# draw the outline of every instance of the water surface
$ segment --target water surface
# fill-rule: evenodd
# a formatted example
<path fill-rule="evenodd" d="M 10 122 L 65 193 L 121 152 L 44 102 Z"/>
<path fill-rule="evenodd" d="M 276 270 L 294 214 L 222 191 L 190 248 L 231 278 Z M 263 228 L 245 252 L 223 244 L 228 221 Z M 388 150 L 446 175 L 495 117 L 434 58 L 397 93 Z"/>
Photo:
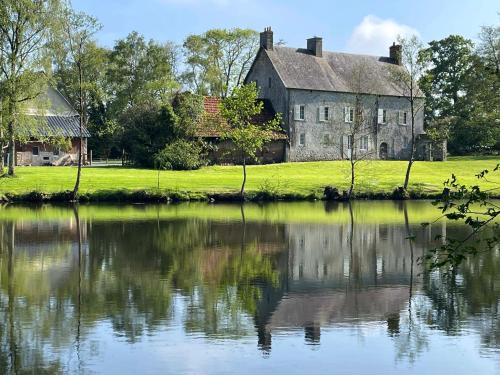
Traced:
<path fill-rule="evenodd" d="M 459 236 L 466 232 L 464 227 L 441 221 L 425 229 L 419 224 L 440 216 L 428 202 L 357 202 L 352 204 L 284 203 L 259 206 L 190 204 L 155 206 L 81 206 L 77 208 L 61 206 L 7 206 L 0 209 L 0 374 L 191 374 L 317 373 L 322 374 L 500 374 L 500 326 L 498 313 L 500 289 L 500 251 L 486 252 L 465 262 L 455 277 L 428 271 L 417 262 L 426 250 L 440 243 L 435 236 Z"/>

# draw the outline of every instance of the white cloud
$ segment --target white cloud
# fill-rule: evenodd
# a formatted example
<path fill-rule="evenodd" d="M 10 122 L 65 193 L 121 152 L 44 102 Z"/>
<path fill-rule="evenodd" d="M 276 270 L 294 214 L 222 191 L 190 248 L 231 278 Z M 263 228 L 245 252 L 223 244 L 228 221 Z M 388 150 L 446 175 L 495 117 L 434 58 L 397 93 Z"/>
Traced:
<path fill-rule="evenodd" d="M 381 19 L 373 15 L 369 15 L 364 17 L 361 23 L 356 27 L 351 35 L 347 45 L 349 52 L 378 55 L 385 56 L 389 54 L 388 50 L 390 45 L 397 40 L 398 35 L 405 36 L 415 35 L 419 36 L 418 31 L 410 26 L 398 23 L 391 19 Z"/>

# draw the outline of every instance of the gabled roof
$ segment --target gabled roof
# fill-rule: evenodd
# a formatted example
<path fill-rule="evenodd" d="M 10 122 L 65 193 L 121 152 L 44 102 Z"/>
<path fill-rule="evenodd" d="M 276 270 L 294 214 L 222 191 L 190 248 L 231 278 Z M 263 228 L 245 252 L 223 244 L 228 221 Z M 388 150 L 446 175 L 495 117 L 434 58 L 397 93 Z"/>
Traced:
<path fill-rule="evenodd" d="M 323 57 L 317 57 L 307 50 L 287 47 L 275 46 L 272 51 L 261 48 L 260 53 L 266 53 L 286 88 L 323 91 L 346 92 L 353 92 L 352 85 L 353 68 L 362 67 L 366 78 L 361 88 L 362 93 L 379 95 L 396 96 L 402 96 L 401 91 L 392 81 L 390 77 L 390 69 L 403 69 L 397 65 L 389 57 L 362 55 L 334 52 L 323 51 Z"/>
<path fill-rule="evenodd" d="M 73 138 L 80 137 L 79 124 L 79 116 L 36 116 L 36 127 L 28 129 L 28 131 L 32 137 L 52 137 L 56 136 Z M 85 139 L 92 136 L 86 127 L 83 127 L 82 131 L 82 135 Z"/>
<path fill-rule="evenodd" d="M 204 97 L 204 112 L 201 119 L 198 124 L 195 134 L 197 137 L 208 138 L 219 138 L 221 135 L 221 130 L 226 124 L 220 113 L 220 108 L 221 98 L 217 97 Z M 273 119 L 276 113 L 270 101 L 266 99 L 257 99 L 263 102 L 263 107 L 262 112 L 253 119 L 257 123 L 263 124 Z M 286 139 L 286 133 L 276 132 L 275 133 L 274 139 Z"/>

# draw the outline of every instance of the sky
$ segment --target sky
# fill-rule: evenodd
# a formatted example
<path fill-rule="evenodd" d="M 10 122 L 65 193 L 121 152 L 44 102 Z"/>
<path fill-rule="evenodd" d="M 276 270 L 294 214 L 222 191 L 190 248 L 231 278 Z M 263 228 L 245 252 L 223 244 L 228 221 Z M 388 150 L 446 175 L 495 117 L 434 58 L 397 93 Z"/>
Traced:
<path fill-rule="evenodd" d="M 500 6 L 499 0 L 385 0 L 351 0 L 346 1 L 310 0 L 306 1 L 292 0 L 73 0 L 73 7 L 94 16 L 102 23 L 103 29 L 98 35 L 99 43 L 110 48 L 115 40 L 125 37 L 130 31 L 137 31 L 146 36 L 161 42 L 170 41 L 180 44 L 188 34 L 199 34 L 211 28 L 251 28 L 261 32 L 267 26 L 272 26 L 275 41 L 282 40 L 290 47 L 305 47 L 306 39 L 313 36 L 322 36 L 325 50 L 381 55 L 387 55 L 389 45 L 400 35 L 416 34 L 425 42 L 443 38 L 451 34 L 459 34 L 471 39 L 476 39 L 482 25 L 498 25 Z"/>

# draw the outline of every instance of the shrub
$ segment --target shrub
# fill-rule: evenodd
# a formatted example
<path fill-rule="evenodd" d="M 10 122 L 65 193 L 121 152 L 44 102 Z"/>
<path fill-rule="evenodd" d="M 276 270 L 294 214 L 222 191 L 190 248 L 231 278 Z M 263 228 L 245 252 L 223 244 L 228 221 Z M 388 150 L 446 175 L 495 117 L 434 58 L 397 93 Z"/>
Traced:
<path fill-rule="evenodd" d="M 176 170 L 191 170 L 200 168 L 202 166 L 201 147 L 196 143 L 180 139 L 166 145 L 164 149 L 157 153 L 155 157 L 155 164 L 159 169 Z"/>

